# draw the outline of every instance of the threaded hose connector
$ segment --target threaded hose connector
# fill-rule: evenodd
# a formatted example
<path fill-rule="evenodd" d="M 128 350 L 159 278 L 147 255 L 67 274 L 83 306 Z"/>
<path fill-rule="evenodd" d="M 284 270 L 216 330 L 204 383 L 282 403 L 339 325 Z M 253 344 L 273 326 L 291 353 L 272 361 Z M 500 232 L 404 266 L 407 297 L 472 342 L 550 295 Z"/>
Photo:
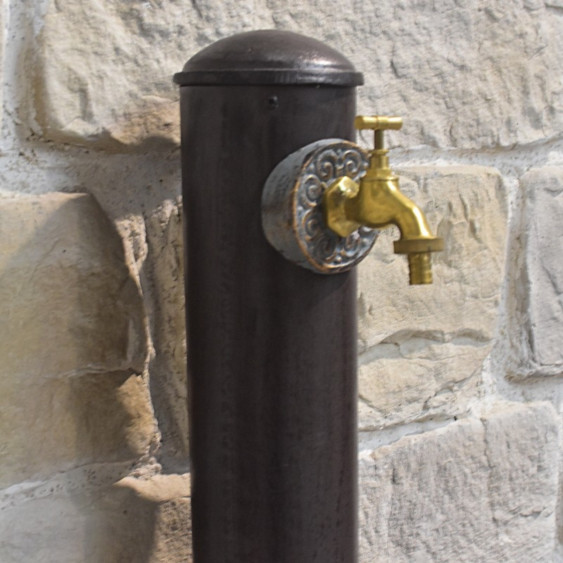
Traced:
<path fill-rule="evenodd" d="M 409 275 L 409 283 L 412 285 L 427 284 L 432 284 L 431 256 L 431 252 L 422 252 L 418 253 L 408 253 Z"/>

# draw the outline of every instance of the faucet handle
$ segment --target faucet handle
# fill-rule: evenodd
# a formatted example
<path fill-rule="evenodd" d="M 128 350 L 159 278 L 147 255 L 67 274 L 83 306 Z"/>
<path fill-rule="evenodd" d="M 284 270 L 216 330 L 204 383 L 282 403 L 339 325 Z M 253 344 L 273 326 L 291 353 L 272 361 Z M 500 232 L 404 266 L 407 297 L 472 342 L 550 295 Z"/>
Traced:
<path fill-rule="evenodd" d="M 398 130 L 402 128 L 403 122 L 402 117 L 393 116 L 356 116 L 354 122 L 354 127 L 359 130 L 363 130 L 368 129 L 376 131 L 379 130 Z"/>
<path fill-rule="evenodd" d="M 403 122 L 402 117 L 392 116 L 356 116 L 354 122 L 355 128 L 359 130 L 374 130 L 374 150 L 385 150 L 384 145 L 383 130 L 398 130 L 402 128 Z"/>

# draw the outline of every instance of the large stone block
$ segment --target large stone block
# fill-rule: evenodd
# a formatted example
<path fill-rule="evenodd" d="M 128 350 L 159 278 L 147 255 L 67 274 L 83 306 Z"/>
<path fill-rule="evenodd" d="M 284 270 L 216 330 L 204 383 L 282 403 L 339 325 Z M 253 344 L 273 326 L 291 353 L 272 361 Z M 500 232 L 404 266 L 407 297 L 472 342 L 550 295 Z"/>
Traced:
<path fill-rule="evenodd" d="M 179 2 L 175 0 L 141 1 L 102 0 L 98 2 L 67 1 L 61 2 L 50 0 L 39 39 L 39 59 L 36 66 L 35 93 L 36 118 L 43 136 L 56 141 L 92 144 L 118 151 L 141 145 L 145 148 L 170 147 L 179 144 L 179 91 L 172 81 L 173 74 L 180 71 L 188 58 L 213 41 L 236 32 L 270 26 L 267 7 L 231 1 L 224 3 Z"/>
<path fill-rule="evenodd" d="M 508 357 L 509 375 L 515 378 L 556 375 L 563 375 L 563 262 L 562 258 L 563 240 L 563 170 L 557 166 L 530 170 L 521 179 L 523 202 L 522 221 L 518 228 L 519 234 L 517 244 L 519 252 L 515 252 L 510 263 L 513 281 L 509 291 L 510 314 L 512 321 L 512 350 Z"/>
<path fill-rule="evenodd" d="M 4 563 L 42 563 L 55 561 L 59 563 L 122 563 L 126 562 L 167 563 L 187 563 L 191 560 L 191 529 L 189 499 L 189 476 L 173 475 L 157 475 L 148 479 L 125 478 L 113 486 L 68 495 L 54 494 L 48 497 L 33 499 L 0 512 L 0 560 Z"/>
<path fill-rule="evenodd" d="M 373 429 L 404 422 L 455 415 L 464 411 L 469 398 L 474 397 L 483 361 L 492 345 L 503 278 L 507 216 L 505 195 L 501 177 L 494 169 L 471 166 L 406 168 L 401 171 L 402 190 L 425 211 L 432 228 L 445 240 L 445 251 L 433 255 L 433 286 L 409 286 L 406 257 L 392 254 L 392 238 L 398 238 L 398 229 L 383 231 L 369 257 L 360 265 L 359 288 L 360 392 L 360 420 L 362 429 Z"/>
<path fill-rule="evenodd" d="M 539 0 L 524 2 L 493 0 L 484 5 L 448 0 L 425 2 L 388 0 L 363 2 L 359 11 L 354 3 L 284 0 L 205 2 L 100 0 L 96 2 L 50 0 L 45 11 L 33 77 L 25 77 L 34 83 L 36 117 L 43 137 L 64 142 L 92 143 L 119 151 L 157 139 L 162 147 L 178 143 L 177 91 L 170 78 L 181 69 L 186 59 L 214 40 L 242 31 L 275 27 L 313 35 L 345 53 L 366 76 L 366 86 L 361 89 L 360 110 L 366 113 L 398 114 L 407 116 L 404 132 L 398 138 L 400 143 L 471 147 L 523 144 L 557 134 L 563 125 L 561 72 L 562 21 L 551 13 L 554 0 L 547 6 Z"/>
<path fill-rule="evenodd" d="M 361 59 L 357 61 L 366 74 L 366 87 L 361 96 L 360 110 L 364 112 L 405 115 L 404 136 L 399 136 L 400 144 L 405 146 L 420 143 L 441 147 L 451 146 L 473 148 L 501 146 L 509 147 L 516 143 L 524 144 L 560 134 L 563 123 L 563 84 L 559 78 L 563 70 L 561 57 L 563 22 L 549 11 L 541 0 L 527 2 L 499 0 L 484 3 L 443 0 L 436 2 L 421 2 L 413 0 L 394 2 L 390 0 L 384 8 L 379 2 L 368 19 L 362 17 L 361 30 L 356 30 L 372 48 L 361 53 Z"/>
<path fill-rule="evenodd" d="M 145 452 L 155 432 L 154 421 L 146 382 L 142 376 L 147 352 L 144 308 L 139 289 L 126 266 L 122 242 L 114 227 L 93 198 L 84 194 L 73 195 L 55 193 L 43 196 L 25 196 L 0 199 L 0 356 L 0 395 L 2 402 L 0 413 L 0 487 L 92 462 L 134 459 Z"/>
<path fill-rule="evenodd" d="M 468 419 L 428 433 L 403 438 L 394 444 L 363 454 L 360 462 L 361 520 L 361 561 L 365 563 L 436 562 L 457 561 L 491 563 L 502 561 L 553 562 L 556 536 L 555 506 L 558 481 L 558 420 L 550 403 L 533 403 L 528 405 L 500 404 L 480 420 Z"/>
<path fill-rule="evenodd" d="M 277 0 L 269 3 L 276 26 L 309 33 L 314 29 L 318 36 L 346 54 L 365 75 L 366 85 L 360 89 L 360 113 L 405 116 L 404 134 L 398 136 L 400 145 L 427 144 L 440 147 L 455 146 L 462 147 L 509 146 L 515 143 L 526 143 L 559 134 L 563 123 L 562 45 L 563 23 L 541 0 L 527 2 L 499 0 L 485 2 L 391 0 L 363 2 L 360 7 L 354 3 L 339 3 L 336 16 L 333 2 L 304 3 L 299 0 Z"/>

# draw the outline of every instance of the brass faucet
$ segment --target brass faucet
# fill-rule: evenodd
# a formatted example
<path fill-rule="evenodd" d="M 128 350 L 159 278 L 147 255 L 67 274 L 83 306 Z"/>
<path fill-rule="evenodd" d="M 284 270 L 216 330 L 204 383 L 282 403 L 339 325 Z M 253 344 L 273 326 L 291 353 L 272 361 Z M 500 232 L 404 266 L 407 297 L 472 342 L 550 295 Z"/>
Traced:
<path fill-rule="evenodd" d="M 361 226 L 380 228 L 396 225 L 401 233 L 400 239 L 394 242 L 394 253 L 408 255 L 410 284 L 431 284 L 432 280 L 430 253 L 443 250 L 443 239 L 433 236 L 423 212 L 400 191 L 397 176 L 393 174 L 389 167 L 388 151 L 384 147 L 383 131 L 387 129 L 399 130 L 402 126 L 402 119 L 398 117 L 369 116 L 359 116 L 355 118 L 355 129 L 370 129 L 374 131 L 374 150 L 370 151 L 369 165 L 365 175 L 357 182 L 346 176 L 341 177 L 330 185 L 324 195 L 323 210 L 326 223 L 330 229 L 342 237 L 347 237 Z"/>

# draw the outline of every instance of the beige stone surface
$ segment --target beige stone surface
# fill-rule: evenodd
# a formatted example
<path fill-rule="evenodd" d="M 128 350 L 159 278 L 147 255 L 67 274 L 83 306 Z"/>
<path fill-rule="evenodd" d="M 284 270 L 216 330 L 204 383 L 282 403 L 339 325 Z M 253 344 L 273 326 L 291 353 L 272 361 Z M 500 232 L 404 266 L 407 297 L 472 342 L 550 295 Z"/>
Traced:
<path fill-rule="evenodd" d="M 509 375 L 516 378 L 557 375 L 563 374 L 563 229 L 563 170 L 559 167 L 545 167 L 530 170 L 521 179 L 523 206 L 522 220 L 518 227 L 520 235 L 515 243 L 517 249 L 511 262 L 512 281 L 509 304 L 512 323 L 512 347 L 509 360 Z"/>
<path fill-rule="evenodd" d="M 272 5 L 272 17 L 276 26 L 306 33 L 313 33 L 344 53 L 365 76 L 365 86 L 360 89 L 359 113 L 401 115 L 406 119 L 403 133 L 392 136 L 400 145 L 410 146 L 424 144 L 441 147 L 480 147 L 509 146 L 514 143 L 525 143 L 560 134 L 562 122 L 563 86 L 561 81 L 562 21 L 542 0 L 519 2 L 502 0 L 463 2 L 456 0 L 441 0 L 434 2 L 407 0 L 390 0 L 340 4 L 335 19 L 333 3 L 276 0 Z"/>
<path fill-rule="evenodd" d="M 426 286 L 409 286 L 406 256 L 392 254 L 392 240 L 399 237 L 398 229 L 383 231 L 370 254 L 359 267 L 360 410 L 360 421 L 362 429 L 374 429 L 399 423 L 455 415 L 465 411 L 468 399 L 475 397 L 482 364 L 492 346 L 504 273 L 505 247 L 507 224 L 506 197 L 501 177 L 495 169 L 474 166 L 405 168 L 399 171 L 403 191 L 423 209 L 431 226 L 445 241 L 445 251 L 432 255 L 434 284 Z"/>
<path fill-rule="evenodd" d="M 455 561 L 493 563 L 500 561 L 553 562 L 556 537 L 555 499 L 558 482 L 558 420 L 550 403 L 498 404 L 480 420 L 470 419 L 451 424 L 438 430 L 404 438 L 395 443 L 364 454 L 360 462 L 361 563 L 440 562 Z"/>
<path fill-rule="evenodd" d="M 366 86 L 360 90 L 360 111 L 367 113 L 399 114 L 405 116 L 405 130 L 393 138 L 410 146 L 422 143 L 436 146 L 487 147 L 526 143 L 558 134 L 562 125 L 562 21 L 552 13 L 553 0 L 547 7 L 541 0 L 522 3 L 502 0 L 464 3 L 454 0 L 423 2 L 389 0 L 339 4 L 336 18 L 334 3 L 298 0 L 183 2 L 176 0 L 135 1 L 103 0 L 95 2 L 49 0 L 38 40 L 38 58 L 34 67 L 35 107 L 39 134 L 56 141 L 92 144 L 113 150 L 122 150 L 156 141 L 151 146 L 169 146 L 178 142 L 177 90 L 170 80 L 190 56 L 219 38 L 251 29 L 280 28 L 314 36 L 346 54 L 366 76 Z"/>
<path fill-rule="evenodd" d="M 3 85 L 4 83 L 4 69 L 5 65 L 4 61 L 5 55 L 5 8 L 3 0 L 0 0 L 0 77 L 2 80 Z M 4 109 L 4 105 L 3 101 L 4 95 L 4 90 L 3 87 L 0 91 L 0 128 L 3 121 Z"/>
<path fill-rule="evenodd" d="M 38 59 L 36 70 L 35 109 L 41 135 L 55 141 L 94 145 L 118 151 L 141 146 L 146 149 L 169 148 L 179 143 L 179 91 L 172 81 L 173 74 L 180 71 L 188 58 L 216 39 L 241 31 L 270 26 L 270 20 L 264 7 L 231 1 L 224 3 L 181 2 L 177 0 L 160 0 L 125 2 L 114 0 L 91 2 L 50 0 L 44 17 L 44 24 L 38 40 Z"/>
<path fill-rule="evenodd" d="M 146 381 L 142 375 L 146 353 L 145 315 L 139 289 L 126 266 L 122 242 L 114 227 L 93 198 L 87 195 L 55 193 L 43 196 L 20 196 L 0 199 L 0 355 L 0 394 L 2 401 L 0 412 L 0 488 L 29 479 L 34 479 L 86 463 L 135 459 L 146 451 L 156 431 Z"/>
<path fill-rule="evenodd" d="M 186 462 L 188 454 L 187 391 L 183 255 L 182 228 L 182 209 L 178 201 L 167 200 L 146 218 L 148 251 L 150 259 L 146 263 L 145 270 L 151 285 L 151 291 L 148 299 L 151 323 L 151 331 L 155 353 L 150 364 L 150 369 L 152 384 L 152 399 L 162 438 L 161 461 L 175 464 Z"/>
<path fill-rule="evenodd" d="M 158 475 L 148 479 L 125 478 L 114 486 L 67 495 L 59 494 L 32 500 L 0 512 L 0 562 L 5 563 L 44 563 L 48 562 L 67 563 L 188 563 L 191 559 L 191 530 L 189 500 L 189 476 L 171 475 Z"/>
<path fill-rule="evenodd" d="M 390 0 L 384 4 L 374 2 L 366 15 L 356 19 L 354 33 L 344 44 L 351 44 L 352 53 L 358 53 L 357 64 L 366 74 L 366 86 L 361 95 L 360 112 L 404 115 L 405 119 L 404 131 L 397 142 L 407 147 L 421 143 L 441 147 L 449 146 L 471 148 L 503 146 L 508 147 L 560 135 L 563 119 L 563 84 L 560 78 L 562 71 L 562 20 L 539 0 L 521 2 L 501 0 L 465 2 L 457 0 L 441 0 L 436 2 L 396 1 Z M 356 45 L 370 45 L 361 51 Z"/>

